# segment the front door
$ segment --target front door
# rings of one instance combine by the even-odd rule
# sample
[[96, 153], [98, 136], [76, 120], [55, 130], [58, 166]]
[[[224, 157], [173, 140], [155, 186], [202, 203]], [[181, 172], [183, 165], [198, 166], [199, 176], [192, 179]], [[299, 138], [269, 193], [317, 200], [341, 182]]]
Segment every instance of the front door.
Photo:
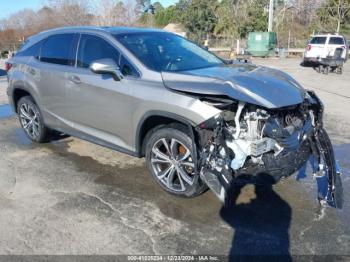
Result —
[[67, 109], [69, 110], [70, 119], [73, 124], [78, 130], [113, 144], [132, 151], [131, 145], [132, 138], [131, 134], [132, 126], [131, 118], [136, 100], [131, 95], [131, 90], [139, 85], [139, 79], [131, 74], [120, 81], [114, 80], [111, 75], [99, 74], [93, 73], [89, 68], [90, 64], [94, 61], [107, 58], [114, 59], [119, 66], [121, 56], [118, 50], [110, 43], [106, 40], [96, 35], [82, 34], [80, 40], [77, 55], [77, 65], [68, 77], [66, 88]]

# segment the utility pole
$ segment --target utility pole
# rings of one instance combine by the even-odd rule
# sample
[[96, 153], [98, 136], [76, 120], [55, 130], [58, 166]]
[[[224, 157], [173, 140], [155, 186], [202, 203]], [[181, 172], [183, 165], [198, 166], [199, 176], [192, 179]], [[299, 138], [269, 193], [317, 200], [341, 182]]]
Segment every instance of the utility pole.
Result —
[[274, 0], [270, 0], [269, 9], [269, 15], [268, 28], [268, 32], [272, 32], [273, 28], [273, 18], [274, 4]]

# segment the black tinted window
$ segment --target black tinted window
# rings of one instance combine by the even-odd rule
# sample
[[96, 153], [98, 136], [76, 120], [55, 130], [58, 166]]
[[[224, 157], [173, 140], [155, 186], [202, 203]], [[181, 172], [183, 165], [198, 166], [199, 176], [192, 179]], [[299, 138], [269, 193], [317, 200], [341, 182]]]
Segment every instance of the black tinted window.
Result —
[[118, 51], [113, 46], [103, 39], [99, 37], [90, 35], [82, 35], [79, 45], [78, 55], [78, 59], [77, 63], [78, 67], [88, 68], [92, 62], [98, 60], [108, 58], [113, 59], [119, 65], [119, 59], [120, 55]]
[[340, 37], [331, 37], [329, 41], [329, 44], [334, 45], [344, 45], [344, 39]]
[[327, 39], [327, 37], [315, 37], [309, 42], [312, 44], [325, 44]]
[[64, 65], [74, 65], [74, 61], [75, 61], [73, 52], [74, 46], [73, 48], [74, 42], [74, 34], [61, 34], [59, 35], [55, 35], [48, 38], [42, 47], [41, 54], [41, 61], [49, 63]]
[[41, 41], [33, 45], [29, 45], [28, 48], [26, 44], [20, 51], [16, 53], [16, 57], [31, 56], [33, 56], [37, 58], [39, 57], [40, 51], [43, 41]]

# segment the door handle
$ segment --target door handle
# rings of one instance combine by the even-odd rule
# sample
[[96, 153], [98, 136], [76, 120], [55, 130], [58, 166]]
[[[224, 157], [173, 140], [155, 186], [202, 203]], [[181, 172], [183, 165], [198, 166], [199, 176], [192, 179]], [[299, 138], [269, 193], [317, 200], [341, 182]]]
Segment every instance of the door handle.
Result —
[[69, 81], [70, 81], [76, 84], [80, 84], [81, 82], [81, 80], [78, 76], [72, 75], [70, 76], [69, 77]]

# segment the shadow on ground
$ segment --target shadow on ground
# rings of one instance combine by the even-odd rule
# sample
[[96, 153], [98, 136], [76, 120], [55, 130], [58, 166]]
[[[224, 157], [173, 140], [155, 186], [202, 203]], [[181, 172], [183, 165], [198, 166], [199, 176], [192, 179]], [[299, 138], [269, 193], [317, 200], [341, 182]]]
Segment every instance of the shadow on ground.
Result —
[[307, 68], [311, 68], [315, 70], [316, 71], [318, 71], [320, 67], [320, 65], [314, 62], [302, 62], [301, 61], [300, 66]]
[[238, 203], [238, 199], [243, 189], [247, 184], [233, 184], [229, 193], [229, 200], [220, 212], [221, 217], [234, 229], [234, 236], [232, 242], [230, 253], [230, 261], [262, 260], [268, 256], [271, 260], [272, 256], [278, 260], [291, 261], [289, 250], [290, 245], [289, 236], [289, 230], [291, 222], [291, 218], [292, 210], [288, 203], [281, 198], [273, 189], [274, 179], [270, 176], [266, 174], [259, 174], [258, 179], [264, 183], [255, 184], [255, 197], [248, 203]]

